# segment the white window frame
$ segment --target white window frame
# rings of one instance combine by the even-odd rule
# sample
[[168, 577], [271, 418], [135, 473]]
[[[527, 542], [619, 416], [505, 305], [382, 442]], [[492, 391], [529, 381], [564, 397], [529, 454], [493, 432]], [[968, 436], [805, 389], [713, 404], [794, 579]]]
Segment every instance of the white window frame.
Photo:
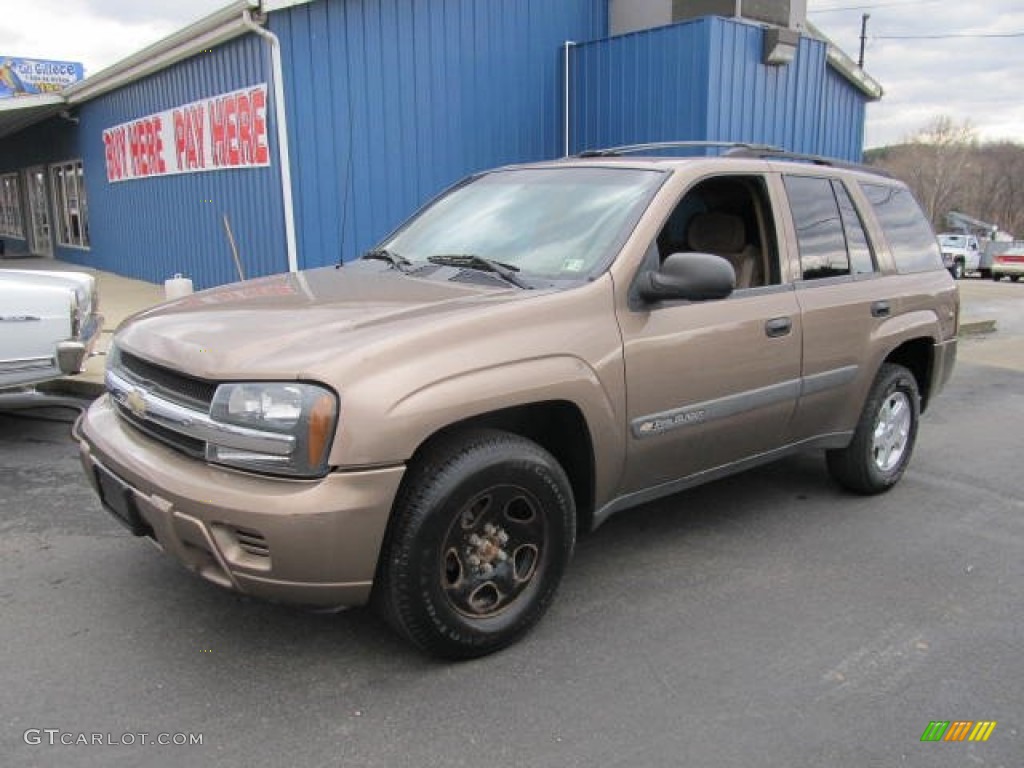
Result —
[[59, 246], [84, 250], [90, 250], [88, 218], [88, 209], [84, 179], [84, 168], [81, 158], [50, 165], [49, 169], [56, 242]]
[[19, 174], [17, 172], [0, 174], [0, 237], [19, 239], [25, 239], [24, 218], [22, 206]]

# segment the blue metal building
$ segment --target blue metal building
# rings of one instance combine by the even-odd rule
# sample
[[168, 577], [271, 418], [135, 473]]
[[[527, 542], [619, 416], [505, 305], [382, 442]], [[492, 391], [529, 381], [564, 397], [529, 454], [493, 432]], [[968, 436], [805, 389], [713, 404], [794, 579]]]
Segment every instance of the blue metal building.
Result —
[[780, 37], [792, 44], [780, 64], [769, 59], [774, 26], [752, 19], [701, 16], [623, 32], [613, 0], [241, 0], [59, 94], [0, 101], [0, 241], [6, 255], [31, 252], [157, 282], [182, 272], [202, 288], [235, 280], [239, 263], [247, 277], [322, 265], [357, 256], [433, 195], [468, 173], [500, 164], [545, 159], [600, 146], [672, 139], [749, 141], [853, 160], [860, 159], [866, 102], [882, 95], [877, 85], [808, 24]]

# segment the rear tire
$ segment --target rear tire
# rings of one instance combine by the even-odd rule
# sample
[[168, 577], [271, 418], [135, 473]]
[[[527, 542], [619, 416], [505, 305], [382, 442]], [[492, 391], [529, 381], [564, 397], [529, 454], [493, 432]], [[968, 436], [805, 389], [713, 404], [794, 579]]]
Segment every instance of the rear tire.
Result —
[[1013, 283], [1017, 283], [1020, 279], [1020, 275], [1011, 275], [1010, 278]]
[[426, 652], [448, 659], [465, 659], [486, 655], [514, 643], [538, 622], [552, 601], [575, 544], [575, 509], [570, 482], [556, 460], [538, 444], [513, 434], [492, 430], [478, 430], [447, 436], [428, 448], [412, 463], [398, 497], [378, 568], [373, 597], [374, 606], [397, 631]]
[[920, 397], [917, 383], [912, 373], [902, 366], [886, 363], [881, 368], [872, 387], [857, 425], [853, 439], [847, 448], [827, 451], [826, 456], [828, 468], [833, 478], [846, 489], [865, 495], [878, 494], [889, 490], [900, 480], [910, 460], [916, 439], [920, 410]]

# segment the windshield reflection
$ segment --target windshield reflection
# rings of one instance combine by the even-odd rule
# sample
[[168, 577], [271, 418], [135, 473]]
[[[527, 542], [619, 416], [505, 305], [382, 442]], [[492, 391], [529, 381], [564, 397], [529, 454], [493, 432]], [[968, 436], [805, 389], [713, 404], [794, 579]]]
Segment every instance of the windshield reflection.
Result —
[[453, 254], [481, 257], [516, 267], [524, 275], [550, 279], [583, 278], [600, 266], [624, 241], [663, 178], [662, 172], [632, 169], [568, 167], [495, 171], [473, 180], [439, 199], [381, 247], [414, 262], [427, 261], [430, 256]]

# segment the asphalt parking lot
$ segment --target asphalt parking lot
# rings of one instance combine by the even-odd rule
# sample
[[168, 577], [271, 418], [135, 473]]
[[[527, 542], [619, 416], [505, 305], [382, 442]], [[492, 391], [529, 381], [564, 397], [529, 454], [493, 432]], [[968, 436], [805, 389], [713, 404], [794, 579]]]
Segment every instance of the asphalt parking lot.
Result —
[[[1024, 367], [990, 352], [1015, 339], [1016, 303], [1004, 284], [991, 300], [1011, 316], [995, 336], [965, 340], [954, 380], [924, 418], [912, 466], [900, 486], [881, 498], [846, 495], [829, 481], [820, 455], [801, 456], [619, 515], [581, 543], [555, 606], [536, 631], [517, 646], [488, 659], [453, 665], [427, 660], [393, 637], [366, 610], [323, 616], [237, 597], [195, 578], [111, 521], [86, 486], [68, 435], [70, 412], [50, 410], [0, 416], [0, 639], [6, 652], [0, 711], [0, 762], [5, 766], [488, 766], [1020, 766], [1024, 761], [1024, 664], [1024, 494], [1020, 461], [1024, 418]], [[922, 743], [921, 734], [934, 721], [997, 721], [988, 742]], [[160, 734], [202, 737], [202, 745], [142, 745], [141, 733], [149, 742]], [[103, 744], [60, 744], [94, 734]]]

